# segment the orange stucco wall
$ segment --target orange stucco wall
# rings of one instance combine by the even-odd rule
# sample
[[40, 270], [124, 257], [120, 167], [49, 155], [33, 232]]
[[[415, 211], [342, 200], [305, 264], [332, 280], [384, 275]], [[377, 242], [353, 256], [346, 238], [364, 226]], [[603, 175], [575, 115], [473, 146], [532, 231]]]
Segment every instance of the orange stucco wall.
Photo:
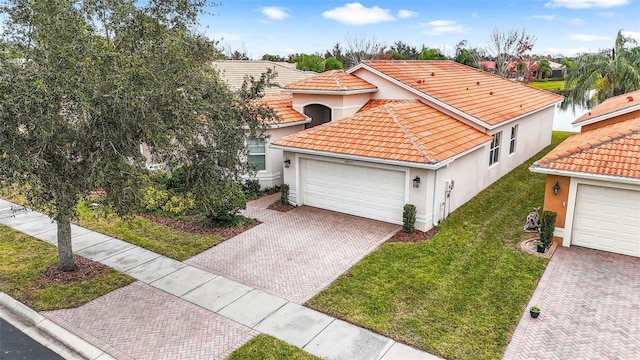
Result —
[[617, 123], [623, 121], [640, 117], [640, 111], [635, 111], [605, 120], [599, 121], [595, 123], [583, 126], [582, 125], [581, 132], [584, 132], [596, 129], [605, 126]]
[[[556, 228], [564, 228], [566, 220], [567, 206], [570, 183], [570, 178], [568, 177], [553, 175], [548, 175], [546, 181], [545, 189], [544, 206], [543, 205], [544, 210], [552, 211], [557, 213], [556, 224]], [[560, 187], [558, 194], [554, 196], [553, 188], [556, 183], [557, 182]], [[562, 239], [558, 237], [554, 237], [554, 242], [562, 243]]]

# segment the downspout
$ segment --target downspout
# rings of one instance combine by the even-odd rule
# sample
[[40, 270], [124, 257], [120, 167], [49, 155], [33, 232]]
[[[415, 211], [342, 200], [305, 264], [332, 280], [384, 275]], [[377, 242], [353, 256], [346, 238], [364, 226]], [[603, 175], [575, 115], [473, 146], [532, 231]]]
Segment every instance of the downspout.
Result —
[[433, 201], [432, 220], [432, 224], [434, 227], [438, 225], [438, 219], [435, 218], [439, 215], [439, 212], [437, 208], [437, 203], [436, 199], [437, 191], [436, 193], [437, 187], [437, 169], [435, 169], [434, 172], [434, 178]]

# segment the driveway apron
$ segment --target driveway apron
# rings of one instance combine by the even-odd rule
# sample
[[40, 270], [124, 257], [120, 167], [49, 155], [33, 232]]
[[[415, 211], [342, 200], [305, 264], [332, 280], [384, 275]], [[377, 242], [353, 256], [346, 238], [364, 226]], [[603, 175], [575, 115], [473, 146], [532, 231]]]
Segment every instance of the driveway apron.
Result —
[[277, 200], [278, 195], [271, 195], [249, 203], [244, 215], [261, 220], [261, 224], [233, 238], [184, 262], [263, 290], [298, 304], [302, 304], [319, 292], [333, 281], [341, 274], [399, 230], [400, 226], [387, 223], [305, 206], [297, 208], [285, 213], [267, 209], [267, 206]]
[[541, 309], [540, 316], [536, 319], [531, 318], [527, 307], [506, 350], [504, 359], [640, 359], [640, 258], [621, 255], [577, 247], [558, 248], [541, 279], [529, 305], [538, 305]]

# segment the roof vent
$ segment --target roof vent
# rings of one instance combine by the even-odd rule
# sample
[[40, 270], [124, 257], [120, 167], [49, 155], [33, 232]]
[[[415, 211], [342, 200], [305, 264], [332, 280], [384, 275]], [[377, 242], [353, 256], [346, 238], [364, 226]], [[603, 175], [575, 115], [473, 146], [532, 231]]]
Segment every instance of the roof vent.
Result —
[[466, 89], [467, 90], [469, 90], [468, 86]]
[[591, 116], [591, 112], [588, 112], [588, 116]]
[[480, 85], [480, 81], [477, 81], [476, 84], [479, 85]]
[[491, 91], [490, 90], [489, 95], [493, 95], [493, 91]]
[[420, 79], [418, 80], [417, 81], [418, 84], [422, 84], [423, 80]]
[[431, 76], [435, 76], [435, 73], [433, 72], [432, 71]]
[[632, 96], [627, 96], [627, 100], [630, 102], [634, 100]]

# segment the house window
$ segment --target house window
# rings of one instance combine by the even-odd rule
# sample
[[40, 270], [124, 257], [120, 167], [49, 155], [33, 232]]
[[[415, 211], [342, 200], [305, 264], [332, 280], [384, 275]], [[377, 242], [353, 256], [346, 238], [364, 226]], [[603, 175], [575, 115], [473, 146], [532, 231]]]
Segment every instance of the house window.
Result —
[[490, 158], [489, 165], [493, 165], [499, 161], [499, 156], [501, 137], [502, 132], [499, 132], [495, 134], [494, 133], [490, 148]]
[[516, 149], [516, 141], [518, 129], [518, 125], [516, 125], [511, 128], [510, 146], [509, 150], [509, 154], [511, 154], [515, 153]]
[[266, 169], [265, 156], [265, 144], [264, 140], [260, 139], [247, 139], [248, 159], [249, 163], [253, 165], [258, 171]]

